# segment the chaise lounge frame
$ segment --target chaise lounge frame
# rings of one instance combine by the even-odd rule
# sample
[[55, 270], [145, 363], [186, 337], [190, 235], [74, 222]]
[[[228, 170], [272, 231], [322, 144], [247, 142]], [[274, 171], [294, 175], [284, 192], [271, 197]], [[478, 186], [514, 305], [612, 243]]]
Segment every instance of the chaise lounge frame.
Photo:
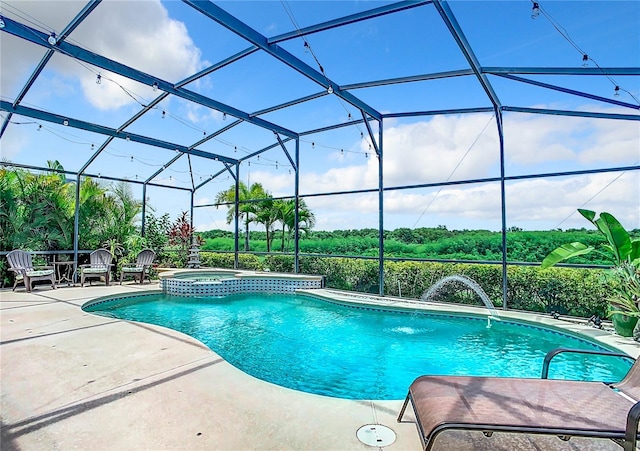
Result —
[[558, 435], [562, 440], [568, 440], [573, 436], [611, 439], [623, 447], [624, 451], [634, 451], [638, 433], [638, 422], [640, 415], [640, 366], [638, 359], [621, 382], [614, 384], [591, 382], [547, 379], [550, 361], [558, 354], [568, 352], [617, 356], [631, 358], [627, 354], [559, 348], [548, 353], [545, 358], [541, 379], [459, 376], [420, 376], [412, 383], [397, 420], [401, 422], [410, 401], [413, 408], [419, 435], [425, 451], [432, 449], [438, 434], [446, 430], [471, 430], [482, 431], [488, 438], [495, 432], [505, 432]]

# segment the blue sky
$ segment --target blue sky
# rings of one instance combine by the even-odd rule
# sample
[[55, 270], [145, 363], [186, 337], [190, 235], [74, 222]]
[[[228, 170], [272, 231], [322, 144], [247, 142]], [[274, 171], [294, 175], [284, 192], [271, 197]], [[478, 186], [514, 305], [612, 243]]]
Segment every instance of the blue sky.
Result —
[[[582, 67], [582, 53], [588, 54], [590, 67], [640, 67], [640, 1], [540, 1], [543, 13], [533, 21], [530, 0], [510, 1], [452, 1], [448, 3], [482, 67]], [[105, 1], [70, 35], [69, 42], [174, 83], [247, 48], [250, 44], [182, 2], [149, 0], [132, 2]], [[319, 61], [329, 79], [340, 85], [466, 69], [468, 65], [433, 5], [425, 6], [304, 37], [312, 49], [306, 53], [302, 37], [280, 43], [281, 47], [317, 70]], [[498, 137], [493, 113], [384, 119], [384, 179], [386, 187], [497, 177], [500, 173]], [[505, 112], [505, 173], [510, 176], [640, 165], [640, 122]], [[537, 230], [589, 226], [575, 211], [578, 207], [614, 213], [628, 228], [640, 228], [640, 171], [509, 181], [506, 186], [507, 225]], [[162, 93], [56, 52], [21, 104], [117, 128]], [[385, 195], [385, 228], [431, 227], [500, 229], [500, 183], [495, 182], [389, 191]], [[362, 123], [301, 138], [300, 193], [305, 194], [377, 188], [379, 167]], [[184, 87], [249, 113], [323, 91], [321, 87], [268, 55], [257, 52]], [[0, 143], [1, 158], [28, 165], [45, 166], [47, 160], [58, 159], [67, 170], [78, 170], [105, 140], [103, 136], [14, 115]], [[475, 76], [354, 89], [350, 92], [383, 114], [492, 106]], [[216, 4], [267, 37], [391, 3], [372, 1], [225, 1]], [[188, 146], [232, 122], [234, 118], [170, 95], [125, 130]], [[508, 106], [637, 115], [637, 110], [488, 76], [502, 104]], [[143, 181], [175, 156], [175, 152], [115, 139], [86, 170], [91, 173]], [[378, 194], [308, 197], [306, 201], [316, 215], [318, 229], [378, 227]], [[358, 110], [333, 94], [259, 117], [300, 133], [361, 118]], [[59, 33], [85, 4], [77, 1], [2, 1], [0, 14], [42, 31]], [[46, 49], [0, 32], [2, 100], [13, 101]], [[640, 76], [561, 76], [521, 75], [527, 78], [637, 105], [640, 94]], [[241, 180], [260, 183], [275, 196], [294, 195], [294, 175], [283, 149], [275, 148], [241, 165]], [[197, 147], [202, 150], [237, 158], [274, 144], [273, 132], [244, 123]], [[189, 208], [189, 192], [150, 187], [146, 193], [157, 214], [170, 213], [172, 217]], [[189, 159], [183, 156], [153, 180], [163, 184], [190, 188]], [[197, 230], [232, 227], [225, 223], [226, 208], [195, 209], [194, 220]], [[195, 204], [208, 204], [234, 181], [226, 173], [196, 192]], [[196, 157], [190, 159], [196, 185], [222, 169], [221, 163]], [[132, 184], [135, 195], [142, 196], [140, 187]], [[616, 84], [621, 88], [619, 97], [613, 97]]]

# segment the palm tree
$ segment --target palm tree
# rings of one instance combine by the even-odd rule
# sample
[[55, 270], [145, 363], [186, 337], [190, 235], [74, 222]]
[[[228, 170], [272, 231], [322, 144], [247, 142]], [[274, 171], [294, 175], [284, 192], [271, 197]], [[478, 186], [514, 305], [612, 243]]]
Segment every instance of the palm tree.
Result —
[[80, 197], [79, 244], [80, 248], [89, 249], [94, 249], [100, 247], [104, 240], [108, 238], [106, 232], [108, 221], [107, 208], [105, 208], [105, 204], [107, 196], [106, 191], [100, 184], [88, 176], [80, 183]]
[[[125, 182], [120, 182], [110, 187], [109, 196], [106, 200], [111, 207], [108, 209], [109, 217], [107, 237], [123, 246], [126, 243], [129, 237], [138, 233], [138, 229], [137, 225], [140, 219], [140, 215], [142, 210], [142, 202], [134, 197], [131, 187]], [[125, 249], [125, 254], [130, 249]]]
[[264, 225], [266, 232], [267, 252], [270, 252], [273, 239], [274, 224], [278, 221], [278, 212], [275, 206], [276, 201], [270, 198], [259, 202], [254, 222]]
[[[239, 180], [238, 184], [239, 200], [239, 216], [244, 223], [245, 227], [245, 240], [244, 251], [250, 251], [249, 240], [249, 224], [252, 222], [258, 222], [257, 218], [261, 208], [261, 202], [250, 202], [253, 200], [264, 200], [271, 197], [270, 193], [264, 190], [263, 186], [259, 183], [255, 183], [248, 187]], [[216, 203], [229, 203], [226, 221], [228, 225], [234, 220], [235, 214], [235, 197], [236, 189], [234, 184], [229, 188], [219, 193], [216, 197]]]
[[[35, 175], [20, 169], [7, 170], [3, 169], [0, 175], [0, 226], [2, 237], [2, 250], [20, 247], [24, 247], [33, 250], [67, 249], [72, 242], [73, 224], [73, 211], [74, 199], [71, 195], [70, 187], [63, 174], [57, 174]], [[55, 161], [48, 161], [50, 168], [63, 170], [59, 162]]]
[[[288, 199], [286, 200], [276, 200], [274, 207], [277, 212], [277, 217], [282, 225], [281, 252], [284, 252], [285, 248], [285, 235], [288, 242], [295, 228], [295, 199]], [[298, 226], [301, 231], [308, 233], [315, 225], [315, 216], [308, 207], [303, 199], [299, 199], [298, 206]]]

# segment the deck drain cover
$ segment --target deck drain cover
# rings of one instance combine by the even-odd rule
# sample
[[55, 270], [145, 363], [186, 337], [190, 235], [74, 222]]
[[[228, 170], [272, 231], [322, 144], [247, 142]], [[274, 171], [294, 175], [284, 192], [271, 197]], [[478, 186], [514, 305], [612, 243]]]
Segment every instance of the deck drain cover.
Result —
[[394, 431], [387, 426], [376, 424], [368, 424], [370, 425], [365, 425], [359, 428], [356, 434], [358, 439], [363, 443], [369, 446], [375, 446], [379, 447], [391, 445], [396, 440], [396, 435]]

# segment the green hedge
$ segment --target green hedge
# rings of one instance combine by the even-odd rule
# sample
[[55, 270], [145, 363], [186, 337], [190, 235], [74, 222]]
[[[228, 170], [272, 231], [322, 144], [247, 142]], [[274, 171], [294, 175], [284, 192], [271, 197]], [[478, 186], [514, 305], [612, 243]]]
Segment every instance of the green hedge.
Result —
[[[221, 253], [201, 251], [200, 254], [200, 260], [201, 266], [208, 267], [225, 268], [234, 269], [234, 253]], [[259, 258], [255, 255], [251, 254], [239, 254], [238, 259], [239, 269], [250, 270], [262, 270], [263, 268]]]
[[[508, 266], [507, 271], [507, 304], [509, 309], [543, 312], [555, 311], [573, 316], [588, 317], [595, 314], [606, 318], [607, 306], [606, 298], [608, 289], [602, 270], [592, 269], [554, 267], [543, 270], [536, 266]], [[438, 263], [405, 261], [407, 262], [385, 262], [385, 295], [419, 298], [435, 283], [443, 277], [454, 275], [464, 275], [476, 281], [483, 289], [496, 307], [502, 306], [502, 268], [498, 265]], [[300, 258], [300, 273], [325, 275], [328, 288], [370, 293], [379, 293], [378, 260], [369, 259], [333, 258], [304, 256]], [[253, 254], [239, 254], [239, 269], [256, 270], [268, 269], [275, 272], [292, 273], [294, 268], [294, 258], [290, 255], [269, 255], [262, 261]], [[435, 297], [436, 301], [474, 304], [480, 303], [477, 295], [460, 283], [451, 283], [444, 286]], [[200, 257], [202, 266], [225, 268], [234, 268], [234, 253], [217, 253], [202, 251]]]
[[[593, 313], [606, 318], [607, 306], [606, 299], [608, 288], [603, 276], [603, 270], [592, 269], [555, 267], [543, 270], [536, 266], [508, 266], [507, 271], [507, 306], [511, 309], [544, 312], [555, 311], [573, 316], [590, 317]], [[471, 278], [481, 286], [496, 307], [502, 306], [502, 267], [497, 265], [408, 262], [385, 262], [385, 295], [419, 298], [435, 283], [443, 277], [459, 274]], [[378, 260], [337, 258], [300, 257], [300, 269], [301, 273], [325, 275], [327, 287], [361, 292], [378, 293]], [[434, 299], [439, 301], [477, 304], [479, 300], [475, 294], [460, 284], [452, 284], [444, 285]], [[283, 272], [293, 272], [293, 256], [268, 256], [265, 262], [272, 271]]]

